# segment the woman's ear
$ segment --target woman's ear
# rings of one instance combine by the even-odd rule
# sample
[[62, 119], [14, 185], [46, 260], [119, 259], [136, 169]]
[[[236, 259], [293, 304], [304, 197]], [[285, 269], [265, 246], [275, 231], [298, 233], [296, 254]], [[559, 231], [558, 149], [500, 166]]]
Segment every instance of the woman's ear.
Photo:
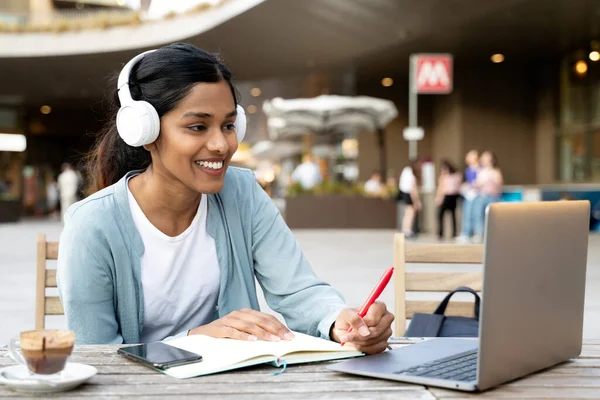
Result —
[[144, 149], [149, 152], [150, 152], [157, 149], [157, 144], [161, 137], [160, 133], [154, 142], [147, 144], [143, 145]]
[[151, 152], [151, 151], [156, 149], [156, 141], [152, 142], [153, 143], [143, 145], [143, 147], [146, 151]]

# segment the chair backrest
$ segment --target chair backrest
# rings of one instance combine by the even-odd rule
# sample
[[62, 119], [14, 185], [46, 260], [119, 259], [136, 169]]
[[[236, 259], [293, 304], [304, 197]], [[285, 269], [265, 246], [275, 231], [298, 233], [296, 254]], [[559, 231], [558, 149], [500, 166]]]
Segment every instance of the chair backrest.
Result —
[[38, 235], [37, 242], [37, 259], [36, 282], [36, 304], [35, 329], [45, 329], [45, 315], [61, 315], [65, 313], [59, 297], [46, 295], [46, 288], [57, 288], [56, 269], [47, 269], [47, 260], [58, 260], [58, 242], [46, 242], [46, 235]]
[[[404, 235], [397, 233], [394, 238], [394, 263], [395, 271], [394, 275], [395, 297], [395, 336], [403, 336], [406, 330], [406, 321], [412, 318], [414, 313], [433, 313], [440, 300], [407, 300], [406, 292], [449, 292], [460, 286], [467, 286], [478, 292], [482, 290], [482, 272], [406, 272], [406, 263], [427, 264], [483, 264], [483, 246], [472, 244], [463, 245], [407, 242]], [[452, 300], [446, 310], [446, 315], [463, 316], [473, 316], [473, 301], [456, 301]]]

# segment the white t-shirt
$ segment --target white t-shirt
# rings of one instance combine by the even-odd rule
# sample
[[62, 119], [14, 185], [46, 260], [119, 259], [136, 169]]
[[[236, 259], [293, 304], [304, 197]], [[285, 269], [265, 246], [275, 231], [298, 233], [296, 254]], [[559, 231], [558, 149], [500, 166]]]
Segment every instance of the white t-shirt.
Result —
[[405, 167], [402, 172], [400, 177], [399, 184], [399, 189], [401, 192], [410, 194], [412, 192], [416, 179], [411, 167]]
[[68, 199], [76, 196], [79, 184], [79, 180], [77, 174], [74, 170], [67, 170], [58, 175], [58, 187], [61, 198]]
[[182, 233], [175, 237], [167, 236], [155, 227], [146, 217], [129, 189], [129, 204], [135, 224], [143, 240], [145, 251], [141, 258], [141, 269], [144, 298], [144, 319], [140, 342], [147, 343], [162, 340], [186, 330], [193, 329], [212, 321], [215, 317], [220, 285], [220, 272], [214, 239], [206, 233], [207, 198], [203, 195], [196, 215], [190, 226]]

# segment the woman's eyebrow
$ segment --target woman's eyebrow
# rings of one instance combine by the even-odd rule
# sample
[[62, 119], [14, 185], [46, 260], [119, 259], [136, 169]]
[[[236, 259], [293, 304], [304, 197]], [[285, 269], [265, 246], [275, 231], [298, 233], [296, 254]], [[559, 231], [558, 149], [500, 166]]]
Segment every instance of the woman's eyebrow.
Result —
[[[209, 119], [213, 117], [213, 115], [208, 113], [201, 112], [197, 112], [189, 111], [191, 112], [187, 112], [181, 117], [182, 119], [192, 117]], [[237, 110], [233, 110], [233, 111], [229, 113], [224, 117], [226, 118], [230, 118], [237, 115]]]

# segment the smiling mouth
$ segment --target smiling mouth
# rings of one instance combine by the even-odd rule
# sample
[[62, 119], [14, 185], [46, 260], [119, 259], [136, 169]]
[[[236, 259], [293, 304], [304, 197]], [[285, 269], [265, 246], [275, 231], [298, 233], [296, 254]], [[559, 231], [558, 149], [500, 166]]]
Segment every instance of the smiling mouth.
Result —
[[224, 162], [225, 161], [222, 160], [218, 161], [196, 161], [195, 163], [199, 168], [205, 172], [213, 175], [217, 175], [221, 174], [224, 169]]

